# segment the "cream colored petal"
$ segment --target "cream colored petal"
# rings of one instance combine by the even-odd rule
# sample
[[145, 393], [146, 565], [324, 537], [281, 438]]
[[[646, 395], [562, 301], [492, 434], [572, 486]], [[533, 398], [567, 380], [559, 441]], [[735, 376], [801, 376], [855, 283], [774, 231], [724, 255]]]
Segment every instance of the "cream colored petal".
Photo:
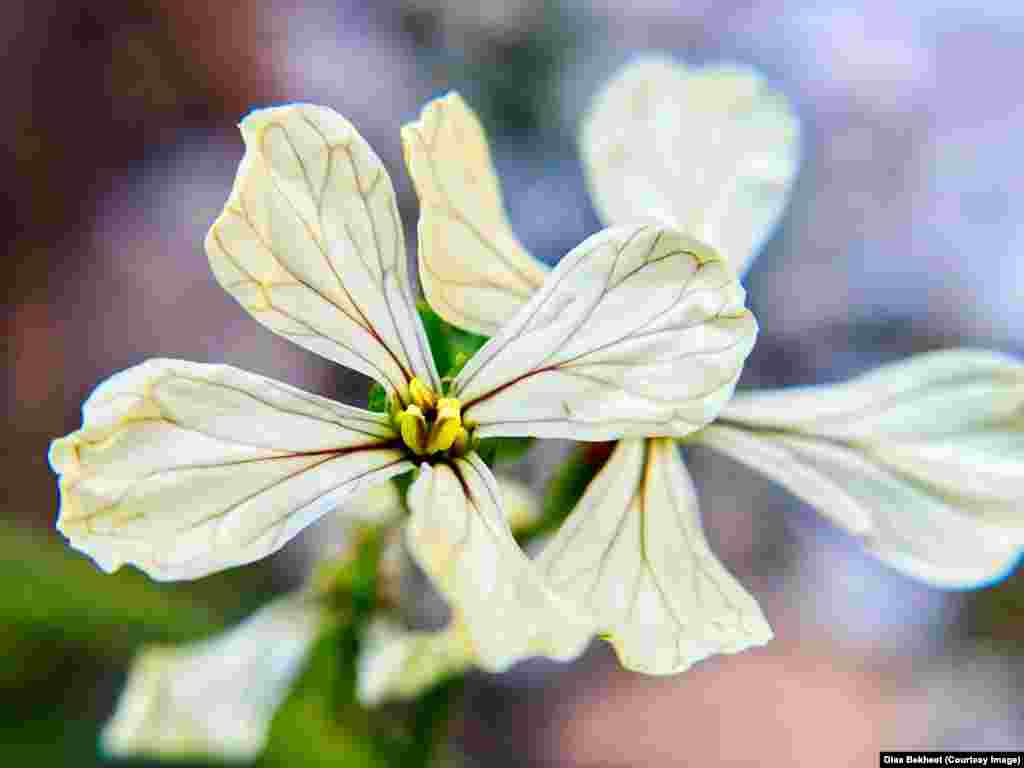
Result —
[[412, 467], [394, 446], [395, 434], [385, 416], [345, 406], [274, 381], [230, 367], [169, 360], [152, 360], [113, 376], [98, 387], [83, 408], [83, 428], [51, 444], [50, 461], [60, 478], [61, 508], [58, 527], [74, 547], [93, 557], [108, 572], [129, 562], [159, 580], [188, 579], [256, 560], [273, 552], [351, 494]]
[[348, 500], [339, 508], [338, 513], [350, 519], [367, 522], [382, 523], [400, 516], [403, 510], [401, 495], [394, 483], [381, 483], [368, 488], [361, 494]]
[[384, 701], [412, 699], [442, 680], [467, 670], [474, 662], [472, 647], [462, 625], [455, 623], [439, 631], [409, 631], [389, 620], [377, 619], [370, 626], [358, 659], [357, 694], [360, 702], [367, 706], [374, 706]]
[[1012, 358], [981, 350], [955, 349], [920, 355], [898, 363], [885, 366], [841, 384], [739, 394], [723, 409], [722, 418], [737, 426], [810, 435], [841, 442], [864, 455], [869, 460], [919, 484], [942, 501], [986, 521], [1024, 528], [1024, 364]]
[[420, 200], [419, 241], [418, 251], [420, 279], [425, 296], [433, 309], [450, 324], [487, 336], [493, 335], [543, 283], [548, 268], [529, 254], [516, 239], [506, 218], [499, 185], [480, 121], [457, 93], [450, 93], [425, 105], [419, 120], [403, 127], [402, 136], [406, 162]]
[[733, 66], [690, 69], [663, 56], [645, 56], [628, 65], [599, 92], [581, 128], [581, 149], [589, 184], [597, 209], [607, 223], [614, 224], [651, 216], [659, 217], [720, 250], [737, 272], [743, 272], [778, 220], [786, 204], [799, 163], [799, 125], [791, 106], [754, 71]]
[[225, 209], [214, 223], [206, 239], [206, 248], [216, 279], [261, 323], [315, 352], [372, 377], [408, 402], [407, 384], [414, 375], [438, 388], [439, 381], [410, 287], [402, 229], [391, 181], [379, 158], [345, 118], [324, 107], [303, 104], [252, 111], [240, 124], [246, 150]]
[[493, 671], [503, 669], [524, 658], [541, 655], [561, 659], [573, 658], [583, 650], [593, 630], [571, 604], [560, 599], [544, 585], [533, 563], [527, 559], [513, 538], [501, 506], [501, 495], [493, 476], [479, 457], [471, 453], [467, 458], [455, 460], [452, 464], [421, 465], [418, 477], [411, 487], [408, 499], [411, 515], [405, 531], [411, 553], [464, 620], [468, 639], [481, 666]]
[[701, 526], [696, 491], [672, 439], [621, 440], [603, 469], [591, 483], [572, 514], [536, 561], [550, 586], [591, 610], [602, 633], [611, 641], [625, 667], [649, 674], [672, 675], [715, 653], [732, 653], [767, 643], [773, 634], [756, 602], [711, 552]]
[[257, 757], [264, 748], [271, 720], [300, 671], [323, 622], [319, 607], [296, 594], [273, 602], [237, 627], [203, 642], [182, 646], [148, 646], [136, 658], [116, 709], [102, 734], [103, 749], [113, 756], [173, 759], [210, 757], [233, 761], [248, 761]]
[[683, 436], [713, 420], [731, 393], [756, 336], [757, 323], [744, 305], [745, 295], [730, 267], [711, 249], [671, 229], [652, 225], [608, 229], [593, 236], [569, 253], [550, 274], [541, 291], [470, 360], [453, 383], [453, 392], [463, 403], [463, 421], [476, 425], [478, 436], [531, 436], [606, 441], [625, 436]]
[[1024, 548], [1024, 529], [985, 520], [971, 507], [959, 506], [906, 477], [892, 471], [870, 453], [841, 442], [780, 431], [749, 431], [715, 423], [697, 435], [697, 440], [756, 469], [820, 509], [828, 518], [860, 537], [867, 548], [884, 561], [909, 575], [941, 587], [974, 587], [1001, 579], [1014, 565]]

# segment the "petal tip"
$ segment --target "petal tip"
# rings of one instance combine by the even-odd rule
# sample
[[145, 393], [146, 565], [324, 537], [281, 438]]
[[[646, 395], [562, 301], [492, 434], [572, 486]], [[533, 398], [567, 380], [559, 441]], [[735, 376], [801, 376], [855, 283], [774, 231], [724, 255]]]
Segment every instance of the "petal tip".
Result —
[[74, 433], [51, 441], [48, 453], [48, 462], [53, 472], [59, 476], [68, 477], [76, 475], [80, 472], [81, 466], [78, 450], [78, 438]]

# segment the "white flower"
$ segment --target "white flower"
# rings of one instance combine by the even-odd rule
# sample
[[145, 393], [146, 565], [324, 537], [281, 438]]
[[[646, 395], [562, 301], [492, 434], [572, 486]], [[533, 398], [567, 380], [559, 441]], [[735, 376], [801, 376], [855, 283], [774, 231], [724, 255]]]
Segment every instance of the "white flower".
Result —
[[272, 718], [298, 674], [322, 626], [322, 609], [310, 598], [297, 594], [272, 602], [243, 623], [216, 637], [186, 646], [149, 646], [136, 657], [114, 714], [102, 733], [102, 748], [111, 755], [171, 758], [214, 756], [227, 760], [251, 761], [263, 751]]
[[58, 526], [73, 544], [109, 571], [130, 562], [158, 579], [194, 578], [269, 555], [352, 493], [406, 471], [419, 471], [409, 493], [407, 540], [413, 554], [460, 614], [480, 665], [497, 670], [533, 653], [566, 659], [579, 653], [595, 629], [592, 620], [548, 587], [513, 539], [492, 474], [472, 448], [480, 437], [525, 435], [593, 439], [656, 435], [685, 436], [707, 424], [729, 398], [757, 331], [732, 270], [713, 250], [663, 224], [642, 224], [604, 230], [574, 249], [446, 387], [442, 387], [410, 289], [402, 232], [390, 179], [377, 156], [346, 120], [323, 106], [294, 105], [255, 111], [241, 122], [246, 151], [226, 206], [206, 237], [207, 252], [216, 278], [261, 324], [313, 351], [372, 377], [389, 392], [389, 416], [346, 406], [231, 367], [153, 359], [102, 383], [85, 404], [83, 429], [53, 443], [50, 462], [61, 477], [62, 506]]
[[[1001, 577], [1024, 548], [1024, 366], [1014, 359], [962, 349], [913, 359], [844, 385], [738, 395], [724, 405], [718, 421], [688, 436], [769, 474], [866, 541], [868, 547], [893, 566], [940, 586], [971, 586]], [[752, 72], [730, 68], [688, 70], [661, 57], [647, 57], [625, 68], [596, 99], [581, 132], [582, 155], [597, 207], [608, 222], [654, 214], [718, 248], [739, 271], [745, 268], [781, 213], [798, 164], [798, 123], [783, 99]], [[674, 673], [715, 652], [731, 652], [766, 642], [772, 634], [757, 605], [709, 551], [701, 531], [693, 485], [679, 455], [667, 439], [623, 440], [538, 560], [549, 584], [587, 609], [626, 667], [656, 674]], [[527, 253], [510, 231], [484, 135], [476, 118], [456, 94], [429, 103], [419, 122], [402, 132], [407, 158], [423, 208], [419, 259], [421, 282], [434, 309], [452, 324], [484, 334], [511, 327], [551, 284], [546, 267]], [[577, 439], [600, 439], [596, 430], [578, 434]]]

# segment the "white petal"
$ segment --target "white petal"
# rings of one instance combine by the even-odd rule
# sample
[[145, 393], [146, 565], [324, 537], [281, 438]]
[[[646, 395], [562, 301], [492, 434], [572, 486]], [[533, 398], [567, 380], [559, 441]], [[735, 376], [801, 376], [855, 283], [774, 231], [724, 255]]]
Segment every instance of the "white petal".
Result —
[[232, 760], [253, 760], [263, 750], [272, 718], [300, 670], [322, 624], [321, 610], [314, 604], [296, 595], [275, 601], [238, 626], [206, 641], [185, 646], [151, 646], [143, 650], [136, 658], [112, 719], [107, 723], [102, 736], [104, 750], [117, 757], [195, 758], [204, 756]]
[[408, 499], [411, 515], [405, 530], [410, 551], [464, 621], [468, 637], [482, 667], [499, 671], [524, 658], [540, 655], [561, 659], [573, 658], [583, 650], [593, 629], [570, 604], [560, 599], [544, 585], [533, 563], [527, 559], [513, 538], [501, 506], [501, 495], [493, 476], [475, 453], [455, 461], [451, 464], [421, 465], [419, 476], [410, 488]]
[[540, 292], [471, 359], [453, 383], [453, 392], [463, 403], [463, 420], [476, 426], [478, 437], [527, 435], [585, 440], [609, 440], [624, 436], [683, 436], [712, 420], [733, 390], [744, 361], [756, 339], [756, 321], [744, 305], [745, 296], [731, 269], [713, 250], [673, 230], [653, 225], [610, 229], [594, 235], [568, 254], [550, 274]]
[[603, 469], [591, 483], [570, 517], [543, 551], [537, 562], [551, 587], [586, 606], [595, 615], [600, 630], [608, 635], [625, 667], [650, 674], [674, 674], [713, 654], [736, 652], [768, 642], [773, 634], [755, 600], [712, 554], [701, 528], [696, 493], [673, 440], [621, 440]]
[[395, 435], [386, 417], [333, 402], [274, 381], [230, 367], [169, 360], [151, 360], [112, 377], [98, 387], [83, 408], [84, 427], [51, 445], [50, 462], [60, 478], [62, 503], [58, 527], [74, 546], [92, 557], [109, 572], [128, 562], [160, 580], [196, 578], [212, 572], [258, 559], [273, 552], [351, 494], [412, 467], [394, 446]]
[[758, 470], [812, 504], [832, 520], [863, 539], [866, 547], [887, 563], [909, 575], [941, 587], [973, 587], [999, 580], [1012, 568], [1024, 547], [1024, 530], [982, 520], [970, 509], [955, 505], [921, 485], [888, 470], [879, 460], [856, 446], [803, 435], [773, 431], [751, 431], [715, 424], [702, 431], [695, 439]]
[[382, 483], [371, 486], [357, 496], [348, 498], [337, 510], [337, 515], [353, 521], [376, 523], [383, 523], [396, 518], [404, 513], [401, 495], [394, 483]]
[[499, 186], [481, 123], [457, 93], [450, 93], [425, 105], [419, 120], [403, 127], [402, 136], [407, 165], [420, 199], [421, 210], [418, 228], [420, 281], [425, 295], [433, 310], [453, 325], [487, 336], [493, 335], [543, 283], [548, 268], [529, 254], [514, 237], [505, 214]]
[[718, 249], [740, 274], [746, 268], [784, 210], [799, 162], [799, 125], [788, 102], [752, 70], [728, 66], [691, 70], [663, 56], [646, 56], [627, 66], [599, 93], [582, 126], [581, 147], [589, 184], [596, 206], [608, 224], [656, 215]]
[[377, 619], [369, 626], [358, 662], [357, 694], [360, 702], [370, 707], [388, 700], [411, 699], [447, 677], [463, 672], [473, 664], [474, 657], [463, 627], [457, 623], [438, 631], [410, 631], [386, 619]]
[[920, 355], [876, 370], [841, 384], [739, 394], [723, 409], [722, 418], [739, 426], [786, 431], [838, 440], [862, 453], [866, 458], [924, 486], [946, 502], [987, 521], [1024, 528], [1024, 364], [1006, 356], [978, 350], [956, 349]]
[[407, 271], [403, 232], [390, 179], [379, 158], [348, 121], [327, 108], [303, 104], [252, 111], [240, 125], [246, 148], [230, 197], [206, 238], [206, 249], [217, 280], [261, 323], [315, 352], [370, 376], [407, 400], [407, 383], [415, 375], [439, 389], [439, 381], [414, 302]]

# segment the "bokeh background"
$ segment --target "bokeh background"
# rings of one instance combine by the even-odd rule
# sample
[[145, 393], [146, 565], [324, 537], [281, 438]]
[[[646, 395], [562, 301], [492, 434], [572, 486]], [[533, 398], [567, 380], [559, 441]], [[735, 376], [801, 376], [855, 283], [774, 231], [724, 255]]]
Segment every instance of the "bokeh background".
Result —
[[[411, 248], [417, 208], [402, 165], [398, 130], [432, 96], [457, 88], [479, 112], [489, 130], [514, 229], [533, 252], [552, 262], [599, 226], [584, 189], [574, 136], [581, 114], [600, 82], [634, 53], [656, 47], [693, 64], [733, 60], [758, 67], [794, 102], [804, 122], [804, 161], [790, 209], [745, 281], [763, 331], [742, 383], [767, 386], [832, 381], [914, 352], [967, 343], [1024, 352], [1024, 80], [1024, 6], [1015, 0], [951, 1], [540, 0], [271, 3], [188, 0], [17, 0], [0, 4], [0, 52], [6, 117], [0, 124], [0, 222], [6, 242], [3, 320], [7, 360], [0, 572], [0, 740], [8, 765], [102, 765], [94, 736], [112, 708], [133, 651], [142, 641], [195, 639], [239, 618], [302, 578], [317, 532], [268, 561], [187, 585], [155, 585], [135, 572], [104, 576], [53, 532], [57, 495], [45, 458], [48, 441], [79, 426], [79, 405], [101, 378], [153, 355], [224, 361], [358, 404], [367, 385], [277, 338], [251, 320], [213, 283], [200, 242], [229, 189], [242, 149], [234, 124], [253, 106], [301, 99], [329, 104], [350, 118], [381, 155], [395, 179]], [[569, 666], [531, 661], [498, 678], [474, 675], [451, 732], [471, 765], [601, 766], [764, 765], [874, 765], [880, 748], [1021, 748], [1024, 735], [1024, 573], [981, 592], [944, 593], [910, 581], [865, 556], [854, 543], [776, 487], [724, 458], [691, 452], [712, 546], [761, 602], [778, 638], [765, 649], [713, 659], [674, 679], [651, 679], [621, 671], [605, 646]], [[520, 471], [540, 489], [547, 471], [535, 462]]]

